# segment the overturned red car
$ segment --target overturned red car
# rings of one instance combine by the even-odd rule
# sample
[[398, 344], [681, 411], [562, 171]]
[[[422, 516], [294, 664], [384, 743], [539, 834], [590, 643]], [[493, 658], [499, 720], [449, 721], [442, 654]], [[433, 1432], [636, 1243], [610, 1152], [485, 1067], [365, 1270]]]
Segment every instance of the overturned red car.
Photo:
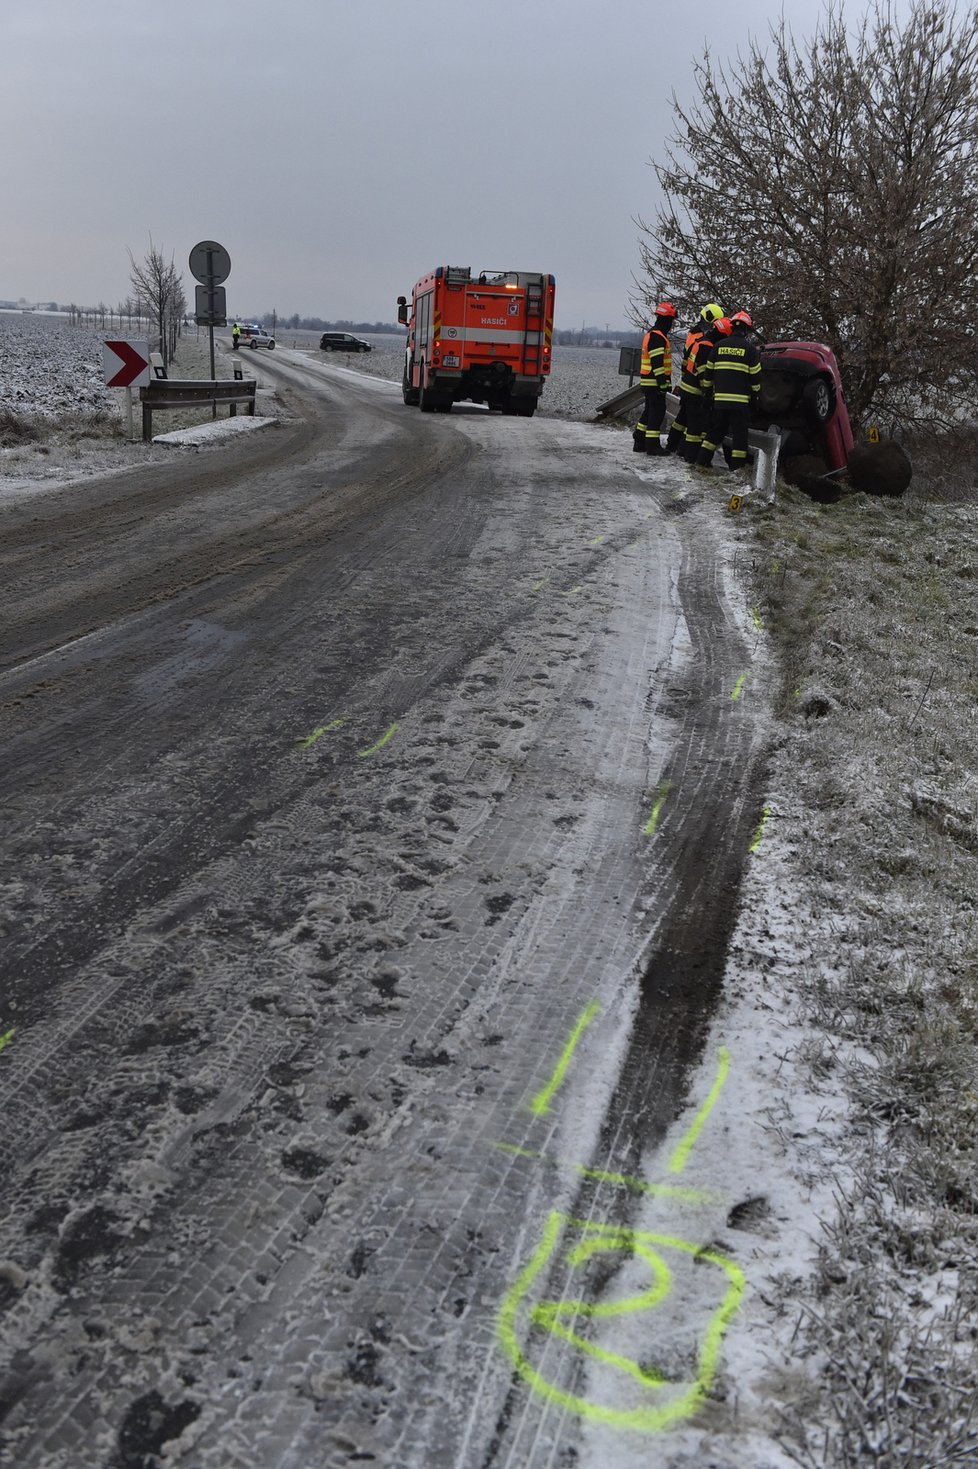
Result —
[[912, 464], [904, 449], [893, 441], [855, 444], [837, 361], [830, 348], [814, 341], [790, 341], [762, 345], [760, 389], [752, 415], [752, 426], [757, 430], [781, 429], [779, 468], [784, 478], [817, 500], [835, 501], [850, 489], [885, 496], [901, 496], [912, 478]]
[[761, 376], [759, 393], [753, 416], [753, 427], [764, 430], [776, 425], [783, 431], [781, 462], [800, 455], [819, 458], [824, 464], [824, 472], [845, 471], [854, 445], [836, 357], [828, 347], [814, 342], [796, 341], [766, 344], [761, 349]]

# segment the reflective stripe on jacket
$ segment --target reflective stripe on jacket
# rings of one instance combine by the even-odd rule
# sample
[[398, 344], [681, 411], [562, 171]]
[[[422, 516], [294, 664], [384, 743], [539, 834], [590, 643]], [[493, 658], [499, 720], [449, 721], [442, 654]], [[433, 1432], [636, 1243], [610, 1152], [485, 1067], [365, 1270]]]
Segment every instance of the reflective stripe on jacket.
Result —
[[743, 339], [738, 340], [735, 336], [716, 342], [710, 355], [709, 370], [703, 375], [703, 388], [712, 391], [714, 403], [718, 406], [747, 406], [760, 390], [760, 359], [757, 347]]
[[[702, 397], [703, 390], [698, 381], [698, 372], [709, 356], [708, 347], [704, 352], [705, 332], [691, 330], [687, 336], [684, 352], [679, 392]], [[704, 362], [700, 363], [701, 351]]]
[[671, 344], [667, 335], [653, 328], [646, 333], [641, 347], [640, 379], [644, 386], [660, 388], [665, 391], [670, 391], [672, 383], [672, 361]]

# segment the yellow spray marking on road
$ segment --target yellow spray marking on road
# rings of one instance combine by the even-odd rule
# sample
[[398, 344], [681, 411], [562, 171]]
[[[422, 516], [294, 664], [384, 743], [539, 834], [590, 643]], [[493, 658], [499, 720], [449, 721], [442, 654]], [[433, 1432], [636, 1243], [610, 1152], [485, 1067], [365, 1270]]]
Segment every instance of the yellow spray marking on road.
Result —
[[650, 817], [643, 829], [643, 833], [647, 836], [655, 836], [662, 808], [671, 788], [671, 782], [666, 781], [659, 786]]
[[537, 1115], [547, 1115], [551, 1110], [550, 1103], [563, 1080], [575, 1050], [585, 1030], [600, 1010], [598, 1002], [592, 1001], [579, 1018], [549, 1081], [535, 1096], [530, 1104], [530, 1110]]
[[615, 1247], [629, 1249], [630, 1253], [640, 1255], [649, 1263], [654, 1283], [641, 1295], [617, 1302], [591, 1303], [576, 1301], [543, 1302], [532, 1309], [531, 1318], [534, 1324], [544, 1327], [562, 1339], [580, 1348], [584, 1353], [609, 1364], [619, 1367], [644, 1385], [659, 1385], [663, 1379], [658, 1372], [646, 1372], [630, 1359], [598, 1347], [581, 1337], [561, 1322], [561, 1316], [601, 1319], [654, 1308], [670, 1293], [672, 1285], [671, 1273], [662, 1258], [636, 1237], [633, 1231], [622, 1228], [609, 1235], [598, 1234], [582, 1240], [566, 1257], [568, 1265], [575, 1266], [585, 1263], [596, 1254], [606, 1252], [610, 1239]]
[[758, 609], [755, 607], [751, 609], [755, 630], [762, 630], [762, 623]]
[[10, 1029], [0, 1036], [0, 1051], [2, 1051], [12, 1040], [16, 1032], [16, 1027]]
[[745, 673], [739, 676], [737, 680], [731, 696], [731, 701], [736, 701], [740, 698], [749, 675]]
[[730, 1056], [726, 1047], [720, 1047], [717, 1076], [705, 1101], [685, 1134], [669, 1160], [668, 1169], [669, 1173], [678, 1173], [684, 1169], [690, 1153], [719, 1097], [728, 1074]]
[[304, 748], [310, 746], [325, 734], [337, 728], [345, 722], [343, 718], [337, 718], [327, 725], [320, 727], [315, 730], [307, 737], [299, 742], [300, 746]]
[[[560, 1404], [585, 1418], [620, 1428], [654, 1433], [694, 1413], [708, 1394], [714, 1379], [723, 1335], [742, 1299], [746, 1285], [745, 1275], [731, 1259], [682, 1238], [577, 1220], [554, 1210], [549, 1216], [540, 1245], [504, 1299], [498, 1322], [499, 1340], [520, 1377], [547, 1401]], [[586, 1263], [595, 1253], [617, 1251], [646, 1261], [653, 1279], [647, 1292], [620, 1302], [593, 1304], [583, 1301], [540, 1302], [525, 1311], [529, 1327], [544, 1328], [589, 1357], [631, 1378], [645, 1392], [658, 1395], [675, 1389], [661, 1374], [623, 1355], [608, 1351], [573, 1331], [560, 1318], [591, 1320], [652, 1310], [671, 1294], [673, 1274], [663, 1257], [664, 1250], [715, 1266], [727, 1279], [726, 1289], [701, 1338], [694, 1380], [665, 1403], [641, 1401], [634, 1407], [612, 1406], [573, 1394], [547, 1381], [530, 1363], [518, 1339], [518, 1316], [533, 1285], [557, 1253], [558, 1242], [564, 1233], [581, 1235], [581, 1242], [566, 1252], [563, 1259], [569, 1267]]]
[[604, 534], [600, 534], [594, 538], [590, 541], [590, 545], [594, 546], [603, 543], [606, 538]]
[[358, 752], [358, 758], [365, 758], [370, 756], [382, 749], [392, 738], [399, 726], [397, 721], [389, 726], [387, 730], [375, 744], [364, 750]]
[[[745, 1294], [746, 1277], [734, 1260], [693, 1240], [576, 1218], [554, 1209], [547, 1218], [539, 1245], [502, 1300], [497, 1323], [498, 1340], [520, 1378], [546, 1401], [613, 1428], [656, 1434], [696, 1413], [713, 1386], [724, 1335]], [[663, 1372], [648, 1360], [647, 1352], [638, 1360], [602, 1340], [603, 1323], [628, 1316], [645, 1316], [685, 1289], [690, 1291], [689, 1311], [670, 1314], [667, 1340], [672, 1341], [677, 1327], [688, 1334], [689, 1345], [671, 1349], [680, 1353], [675, 1370]], [[591, 1300], [564, 1295], [560, 1300], [531, 1300], [535, 1284], [583, 1269], [585, 1290], [595, 1291], [587, 1266], [614, 1251], [632, 1271], [641, 1263], [650, 1272], [648, 1287], [619, 1300]], [[725, 1205], [726, 1197], [713, 1191], [671, 1184], [653, 1184], [633, 1176], [572, 1164], [579, 1176], [688, 1206]], [[530, 1352], [545, 1351], [552, 1340], [594, 1364], [586, 1397], [550, 1382], [530, 1361]], [[669, 1172], [681, 1173], [721, 1095], [730, 1067], [729, 1051], [720, 1047], [716, 1075], [708, 1095], [668, 1161]], [[533, 1098], [532, 1111], [547, 1115], [581, 1037], [600, 1007], [594, 1000], [579, 1017], [548, 1084]], [[494, 1144], [505, 1152], [560, 1166], [561, 1161], [511, 1144]], [[711, 1265], [718, 1276], [716, 1295], [701, 1267]], [[637, 1339], [648, 1342], [650, 1333], [644, 1322]], [[687, 1360], [696, 1362], [692, 1371], [679, 1365]], [[555, 1369], [564, 1379], [564, 1366]]]
[[539, 591], [547, 584], [549, 577], [543, 577], [531, 586], [531, 590], [534, 594]]
[[764, 806], [761, 817], [748, 850], [752, 853], [756, 852], [759, 848], [761, 844], [767, 819], [770, 814], [770, 806]]
[[575, 595], [582, 591], [582, 586], [580, 584], [573, 587], [566, 592], [565, 591], [565, 595], [570, 596]]
[[715, 1192], [664, 1184], [653, 1184], [629, 1175], [624, 1175], [586, 1167], [582, 1165], [574, 1165], [581, 1176], [620, 1185], [651, 1196], [672, 1198], [678, 1201], [699, 1205], [716, 1205], [724, 1202], [723, 1196]]

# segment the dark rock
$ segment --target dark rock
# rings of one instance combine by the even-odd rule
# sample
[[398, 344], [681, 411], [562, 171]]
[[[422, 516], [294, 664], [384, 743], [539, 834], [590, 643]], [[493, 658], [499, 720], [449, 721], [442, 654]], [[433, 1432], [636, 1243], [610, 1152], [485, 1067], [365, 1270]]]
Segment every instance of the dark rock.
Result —
[[899, 444], [892, 440], [882, 440], [877, 444], [868, 443], [855, 445], [849, 457], [848, 470], [848, 480], [853, 489], [869, 494], [895, 498], [903, 495], [912, 478], [912, 464], [908, 454]]

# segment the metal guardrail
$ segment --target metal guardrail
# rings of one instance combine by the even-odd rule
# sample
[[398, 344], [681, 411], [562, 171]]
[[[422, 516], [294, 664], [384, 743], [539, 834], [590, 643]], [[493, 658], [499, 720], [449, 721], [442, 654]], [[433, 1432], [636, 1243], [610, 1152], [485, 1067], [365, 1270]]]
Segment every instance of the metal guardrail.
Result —
[[154, 381], [138, 389], [142, 406], [142, 425], [143, 441], [150, 442], [152, 438], [152, 417], [155, 412], [189, 406], [211, 406], [216, 414], [217, 404], [229, 404], [229, 415], [235, 416], [238, 403], [244, 403], [247, 414], [255, 414], [256, 379], [236, 379], [229, 380], [179, 380], [169, 379]]
[[[755, 451], [753, 487], [770, 503], [774, 499], [778, 460], [782, 439], [782, 431], [778, 426], [773, 426], [765, 431], [750, 429], [748, 437], [749, 447]], [[644, 391], [640, 385], [630, 387], [598, 407], [596, 416], [600, 419], [623, 419], [642, 406]], [[667, 398], [667, 421], [664, 427], [670, 424], [678, 411], [679, 399], [675, 393], [668, 393]]]

